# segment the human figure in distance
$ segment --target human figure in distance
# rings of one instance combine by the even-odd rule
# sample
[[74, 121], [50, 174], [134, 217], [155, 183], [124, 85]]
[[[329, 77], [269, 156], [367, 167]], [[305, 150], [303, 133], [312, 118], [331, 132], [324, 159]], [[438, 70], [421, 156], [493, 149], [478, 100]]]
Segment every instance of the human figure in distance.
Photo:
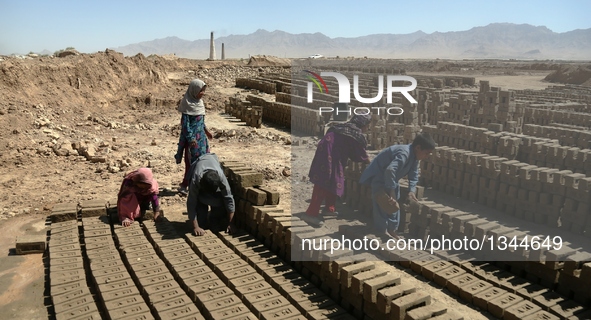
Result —
[[[204, 154], [195, 161], [191, 168], [192, 177], [190, 182], [187, 200], [187, 209], [189, 220], [192, 224], [193, 234], [197, 236], [201, 236], [205, 234], [205, 230], [208, 229], [215, 233], [225, 231], [231, 234], [236, 230], [233, 221], [235, 209], [235, 204], [230, 187], [219, 162], [218, 157], [214, 154]], [[212, 209], [210, 213], [208, 207]]]
[[323, 224], [320, 218], [320, 208], [323, 202], [325, 202], [325, 208], [322, 215], [327, 215], [336, 214], [335, 206], [337, 197], [341, 197], [344, 193], [344, 166], [346, 166], [348, 159], [358, 162], [364, 162], [369, 163], [369, 158], [366, 151], [367, 143], [365, 136], [363, 134], [368, 128], [371, 121], [371, 115], [354, 115], [347, 123], [335, 123], [331, 124], [327, 132], [319, 142], [310, 168], [309, 175], [310, 181], [314, 184], [311, 202], [302, 219], [312, 225], [319, 226]]
[[140, 168], [126, 175], [121, 185], [118, 195], [117, 207], [119, 220], [124, 227], [131, 225], [136, 219], [142, 217], [151, 204], [154, 214], [154, 221], [158, 220], [161, 213], [158, 195], [159, 191], [158, 182], [154, 179], [151, 169], [147, 168]]
[[[410, 145], [395, 145], [385, 148], [373, 159], [368, 167], [364, 171], [360, 179], [360, 183], [370, 185], [372, 190], [373, 214], [373, 221], [375, 229], [380, 233], [385, 233], [395, 238], [399, 238], [397, 231], [400, 220], [400, 211], [387, 212], [389, 207], [395, 207], [399, 208], [398, 201], [400, 198], [400, 188], [399, 181], [403, 176], [408, 176], [409, 184], [409, 199], [413, 201], [417, 201], [416, 194], [416, 186], [419, 176], [418, 169], [420, 160], [424, 160], [431, 155], [437, 145], [429, 134], [425, 133], [418, 134]], [[386, 196], [387, 206], [379, 200], [384, 198]]]
[[178, 111], [182, 113], [181, 120], [181, 131], [177, 151], [175, 155], [176, 164], [180, 164], [184, 157], [185, 171], [182, 182], [180, 185], [179, 192], [186, 195], [190, 177], [190, 168], [193, 162], [202, 155], [210, 152], [208, 138], [213, 139], [205, 124], [205, 105], [202, 98], [207, 87], [205, 83], [199, 79], [195, 79], [190, 82], [189, 86], [178, 107]]

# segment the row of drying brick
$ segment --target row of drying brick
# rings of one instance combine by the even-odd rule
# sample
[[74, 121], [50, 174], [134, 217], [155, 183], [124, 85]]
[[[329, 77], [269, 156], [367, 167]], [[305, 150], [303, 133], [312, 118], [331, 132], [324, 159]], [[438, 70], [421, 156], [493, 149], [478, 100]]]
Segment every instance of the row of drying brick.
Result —
[[270, 94], [275, 94], [277, 89], [276, 84], [273, 82], [264, 79], [256, 78], [258, 79], [252, 78], [236, 78], [236, 87], [245, 88], [249, 88], [253, 89]]
[[88, 287], [81, 248], [79, 240], [79, 235], [78, 224], [76, 220], [67, 221], [52, 223], [51, 227], [49, 245], [49, 272], [50, 292], [56, 319], [102, 319], [96, 303], [91, 292]]
[[242, 100], [237, 97], [230, 97], [228, 101], [225, 104], [225, 113], [235, 117], [242, 121], [246, 122], [246, 125], [257, 128], [260, 128], [262, 124], [263, 114], [263, 108], [260, 106], [253, 106], [250, 101]]
[[[381, 308], [383, 312], [379, 313], [376, 305], [378, 285], [372, 290], [376, 294], [366, 293], [369, 301], [364, 304], [363, 294], [361, 292], [364, 280], [378, 279], [372, 280], [385, 286], [396, 285], [397, 281], [389, 269], [382, 271], [384, 266], [380, 266], [380, 272], [370, 272], [352, 280], [354, 273], [348, 273], [345, 287], [341, 290], [341, 279], [340, 275], [330, 277], [331, 272], [322, 272], [319, 264], [314, 264], [309, 261], [301, 263], [302, 257], [296, 255], [301, 250], [295, 250], [291, 245], [295, 242], [294, 237], [314, 230], [301, 220], [292, 217], [290, 213], [286, 213], [282, 210], [269, 206], [253, 207], [249, 214], [241, 215], [237, 222], [258, 238], [262, 242], [258, 241], [251, 236], [246, 236], [239, 240], [243, 246], [258, 248], [266, 253], [270, 251], [271, 257], [275, 257], [275, 253], [290, 261], [301, 261], [296, 264], [296, 270], [301, 270], [303, 274], [311, 277], [313, 282], [324, 287], [325, 291], [333, 300], [340, 301], [348, 311], [354, 312], [359, 316], [368, 312], [376, 319], [380, 319], [380, 316], [390, 315], [390, 302], [396, 298], [402, 299], [394, 303], [396, 312], [392, 313], [393, 318], [406, 315], [405, 310], [425, 304], [424, 308], [420, 308], [410, 314], [411, 319], [420, 318], [418, 314], [433, 316], [446, 313], [446, 309], [439, 305], [430, 305], [430, 297], [414, 295], [403, 298], [401, 295], [413, 293], [412, 290], [395, 288], [390, 296], [390, 301], [383, 304], [388, 307]], [[342, 261], [340, 267], [335, 267], [338, 274], [342, 268], [347, 265], [347, 261]], [[245, 248], [235, 250], [242, 252]], [[278, 262], [283, 266], [283, 262]], [[283, 267], [289, 269], [292, 267]]]
[[559, 123], [586, 127], [588, 128], [591, 121], [591, 113], [574, 112], [566, 110], [554, 110], [534, 108], [525, 108], [525, 124], [547, 125], [554, 122]]
[[355, 254], [350, 250], [339, 250], [334, 252], [310, 249], [303, 244], [302, 240], [331, 241], [330, 237], [307, 225], [302, 226], [292, 226], [289, 230], [293, 238], [293, 244], [291, 248], [292, 260], [297, 261], [296, 266], [312, 274], [312, 278], [319, 282], [325, 292], [338, 301], [346, 309], [351, 311], [359, 319], [463, 319], [463, 316], [454, 312], [441, 303], [432, 300], [431, 296], [421, 291], [417, 291], [415, 287], [401, 281], [401, 276], [397, 269], [368, 254]]
[[[170, 267], [176, 273], [176, 277], [193, 299], [200, 307], [209, 319], [227, 319], [231, 317], [239, 317], [245, 319], [255, 319], [302, 318], [295, 308], [285, 301], [275, 300], [276, 295], [261, 295], [259, 287], [253, 285], [256, 281], [256, 272], [235, 262], [240, 261], [215, 235], [209, 233], [201, 237], [196, 237], [187, 234], [184, 239], [180, 238], [172, 226], [165, 221], [157, 224], [147, 222], [144, 226], [149, 237]], [[260, 297], [269, 298], [259, 301]], [[187, 260], [191, 261], [187, 268]]]
[[574, 129], [564, 128], [549, 126], [543, 126], [531, 124], [525, 124], [523, 127], [524, 134], [533, 136], [550, 138], [551, 139], [556, 139], [561, 145], [570, 146], [575, 146], [583, 149], [590, 148], [589, 144], [591, 141], [591, 131], [578, 130]]
[[[530, 136], [503, 132], [497, 133], [480, 128], [445, 122], [441, 122], [436, 126], [423, 126], [423, 131], [430, 133], [438, 144], [453, 147], [474, 151], [507, 158], [511, 160], [517, 160], [539, 166], [545, 166], [560, 169], [568, 169], [578, 173], [591, 172], [591, 167], [586, 159], [591, 159], [591, 151], [560, 142], [559, 140], [534, 134]], [[583, 143], [588, 147], [589, 140]]]
[[246, 100], [251, 102], [252, 105], [258, 106], [262, 106], [262, 119], [265, 121], [277, 124], [283, 126], [287, 128], [291, 128], [292, 106], [288, 104], [278, 102], [270, 101], [262, 97], [257, 96], [253, 95], [247, 95]]
[[581, 252], [564, 245], [559, 249], [547, 250], [542, 249], [536, 250], [524, 247], [517, 247], [512, 251], [507, 249], [494, 252], [490, 246], [496, 247], [500, 236], [517, 239], [517, 243], [521, 243], [529, 235], [524, 232], [498, 224], [468, 213], [459, 211], [430, 201], [422, 202], [413, 202], [408, 208], [411, 218], [411, 226], [412, 234], [420, 239], [424, 239], [428, 236], [432, 239], [437, 239], [444, 236], [450, 239], [485, 239], [481, 250], [469, 251], [470, 255], [480, 260], [499, 261], [506, 261], [504, 266], [516, 276], [523, 276], [530, 282], [540, 284], [548, 288], [554, 288], [560, 294], [572, 298], [581, 303], [587, 303], [591, 301], [591, 294], [586, 288], [591, 285], [591, 263], [584, 263], [591, 258], [591, 253]]
[[[426, 251], [416, 250], [390, 250], [382, 244], [382, 250], [375, 251], [384, 259], [398, 262], [402, 267], [407, 268], [446, 289], [463, 300], [477, 307], [481, 310], [490, 312], [493, 316], [503, 319], [586, 319], [590, 312], [580, 304], [559, 295], [537, 284], [533, 284], [528, 280], [515, 276], [490, 263], [477, 263], [469, 262], [470, 258], [467, 254], [450, 254], [443, 252], [430, 253]], [[349, 227], [344, 227], [339, 230], [349, 237], [357, 237], [361, 234], [366, 234], [371, 230], [361, 230]]]
[[108, 201], [100, 200], [91, 200], [89, 201], [84, 201], [80, 203], [64, 203], [56, 204], [52, 209], [52, 211], [49, 217], [53, 223], [65, 221], [76, 220], [79, 218], [90, 217], [96, 217], [106, 215], [108, 208], [113, 208], [117, 205], [115, 200]]
[[[117, 245], [125, 264], [131, 273], [131, 278], [136, 283], [139, 290], [156, 316], [161, 319], [206, 319], [200, 313], [197, 307], [189, 297], [181, 288], [152, 245], [145, 236], [139, 224], [133, 224], [129, 227], [115, 225], [114, 229]], [[131, 305], [136, 304], [136, 299], [125, 298], [124, 302]]]
[[435, 188], [497, 209], [528, 221], [544, 224], [553, 227], [561, 227], [574, 233], [591, 235], [591, 179], [582, 174], [574, 174], [570, 171], [539, 167], [504, 158], [447, 147], [436, 148], [433, 156], [421, 163], [421, 184]]
[[[498, 224], [490, 222], [472, 215], [439, 205], [432, 210], [420, 211], [421, 214], [417, 214], [417, 210], [408, 210], [406, 206], [402, 207], [401, 222], [401, 229], [410, 227], [414, 235], [425, 237], [430, 233], [432, 237], [444, 235], [461, 239], [465, 234], [469, 234], [480, 240], [489, 230], [496, 235], [515, 236], [523, 236], [524, 234], [510, 233], [514, 231], [502, 227]], [[532, 262], [522, 263], [516, 262], [512, 266], [515, 273], [527, 273], [530, 281], [544, 284], [549, 287], [554, 287], [558, 283], [558, 279], [562, 279], [559, 286], [560, 292], [567, 296], [573, 296], [575, 290], [577, 299], [582, 302], [586, 301], [587, 296], [581, 288], [571, 291], [575, 283], [579, 282], [579, 277], [582, 266], [579, 262], [586, 257], [573, 257], [564, 270], [548, 270], [543, 264]], [[348, 173], [347, 181], [352, 181], [353, 186], [361, 187], [345, 194], [347, 204], [352, 203], [354, 196], [365, 197], [365, 199], [359, 200], [359, 207], [371, 206], [369, 190], [359, 190], [365, 188], [356, 184], [363, 169], [363, 164], [348, 166], [346, 174]], [[495, 254], [487, 256], [481, 251], [478, 259], [513, 260], [524, 260], [521, 256], [499, 257]], [[570, 254], [576, 254], [571, 249]], [[568, 257], [560, 257], [568, 260]], [[474, 236], [477, 232], [479, 236]]]

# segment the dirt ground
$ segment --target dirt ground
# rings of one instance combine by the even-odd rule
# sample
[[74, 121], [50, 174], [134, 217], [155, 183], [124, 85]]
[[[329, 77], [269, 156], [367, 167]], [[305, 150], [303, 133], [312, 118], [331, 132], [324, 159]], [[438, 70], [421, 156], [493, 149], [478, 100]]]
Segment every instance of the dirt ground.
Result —
[[[15, 238], [21, 234], [44, 234], [47, 213], [56, 203], [115, 198], [124, 175], [131, 170], [150, 164], [161, 187], [175, 191], [182, 178], [184, 165], [176, 165], [173, 158], [178, 140], [180, 114], [175, 110], [191, 79], [198, 77], [208, 84], [205, 100], [208, 108], [206, 122], [215, 137], [210, 143], [211, 150], [223, 160], [240, 160], [265, 175], [264, 185], [281, 193], [281, 207], [295, 213], [305, 210], [312, 186], [304, 176], [314, 153], [316, 138], [292, 136], [288, 129], [264, 123], [261, 129], [254, 129], [222, 113], [224, 103], [230, 96], [250, 92], [234, 87], [235, 77], [254, 77], [260, 72], [290, 72], [281, 66], [247, 66], [245, 61], [212, 62], [141, 55], [125, 59], [120, 53], [109, 51], [103, 53], [57, 58], [18, 59], [5, 57], [0, 63], [0, 245], [0, 319], [47, 319], [44, 280], [45, 272], [42, 254], [14, 255]], [[490, 80], [491, 85], [511, 89], [540, 89], [551, 84], [541, 81], [550, 71], [545, 70], [533, 74], [529, 71], [507, 75], [481, 73], [477, 78]], [[404, 274], [408, 281], [413, 281], [436, 299], [463, 313], [469, 319], [488, 319], [485, 315], [459, 302], [440, 288], [416, 279], [414, 274]], [[185, 198], [176, 195], [163, 197], [161, 202], [167, 218], [177, 221], [185, 221]], [[86, 145], [106, 161], [93, 163], [71, 148], [72, 144]], [[296, 147], [291, 145], [296, 139], [301, 143]], [[417, 71], [427, 75], [428, 70]]]

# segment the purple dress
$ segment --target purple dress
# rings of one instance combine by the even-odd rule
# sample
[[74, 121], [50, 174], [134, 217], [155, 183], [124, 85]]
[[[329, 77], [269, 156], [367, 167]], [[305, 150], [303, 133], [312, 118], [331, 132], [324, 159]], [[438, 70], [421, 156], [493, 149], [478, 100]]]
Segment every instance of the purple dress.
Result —
[[345, 135], [333, 132], [328, 132], [319, 142], [309, 173], [310, 181], [316, 185], [340, 197], [344, 194], [344, 167], [347, 163], [348, 158], [355, 162], [362, 162], [367, 160], [368, 156], [362, 144], [353, 138]]

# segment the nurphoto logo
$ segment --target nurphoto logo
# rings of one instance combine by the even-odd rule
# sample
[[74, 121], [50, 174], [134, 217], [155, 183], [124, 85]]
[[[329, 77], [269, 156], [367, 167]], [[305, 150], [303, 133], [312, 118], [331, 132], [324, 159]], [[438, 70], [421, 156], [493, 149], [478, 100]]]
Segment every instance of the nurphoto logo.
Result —
[[[307, 103], [313, 103], [313, 85], [315, 84], [321, 93], [330, 94], [324, 78], [325, 77], [333, 77], [337, 80], [338, 86], [338, 102], [341, 104], [347, 104], [351, 102], [351, 84], [348, 78], [342, 74], [337, 72], [322, 72], [319, 74], [308, 70], [304, 70], [309, 80], [307, 87]], [[392, 104], [392, 95], [397, 92], [402, 94], [410, 103], [415, 104], [419, 103], [408, 93], [416, 88], [417, 82], [415, 78], [403, 75], [386, 75], [386, 105]], [[353, 75], [353, 90], [354, 98], [359, 102], [365, 104], [373, 104], [382, 100], [384, 92], [384, 75], [378, 75], [378, 90], [376, 96], [367, 98], [361, 96], [359, 92], [359, 75]], [[380, 110], [384, 110], [390, 115], [401, 115], [404, 111], [399, 107], [391, 107], [384, 106], [380, 107], [355, 107], [348, 110], [337, 109], [336, 112], [353, 113], [359, 115], [371, 114], [371, 110], [377, 110], [377, 114], [380, 115]], [[335, 110], [331, 107], [319, 107], [319, 113], [333, 113]], [[393, 86], [396, 81], [410, 82], [410, 86]]]

